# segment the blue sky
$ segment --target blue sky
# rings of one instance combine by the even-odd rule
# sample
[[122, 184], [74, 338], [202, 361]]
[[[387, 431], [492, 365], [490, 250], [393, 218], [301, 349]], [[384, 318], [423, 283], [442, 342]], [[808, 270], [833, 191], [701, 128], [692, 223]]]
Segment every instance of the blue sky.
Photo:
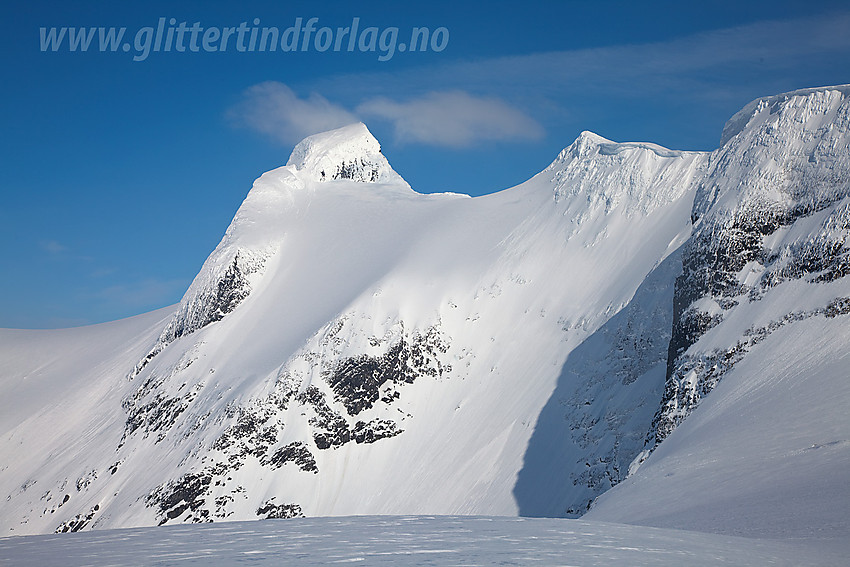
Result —
[[[791, 2], [454, 2], [182, 2], [31, 3], [4, 9], [0, 27], [2, 122], [0, 245], [4, 262], [0, 282], [0, 327], [62, 327], [113, 320], [175, 303], [217, 243], [256, 176], [284, 163], [299, 137], [354, 119], [362, 119], [379, 139], [391, 164], [418, 192], [457, 191], [478, 195], [516, 185], [540, 171], [584, 129], [617, 141], [647, 140], [676, 149], [715, 149], [724, 121], [752, 98], [800, 88], [850, 82], [850, 9], [845, 1]], [[364, 27], [398, 28], [398, 43], [409, 36], [413, 27], [446, 28], [448, 41], [438, 50], [396, 52], [380, 62], [381, 51], [320, 51], [311, 42], [306, 52], [240, 52], [232, 46], [224, 52], [150, 52], [144, 61], [133, 61], [136, 51], [40, 51], [40, 27], [126, 27], [129, 40], [144, 27], [156, 27], [161, 17], [209, 28], [249, 26], [286, 28], [316, 17], [315, 28]]]

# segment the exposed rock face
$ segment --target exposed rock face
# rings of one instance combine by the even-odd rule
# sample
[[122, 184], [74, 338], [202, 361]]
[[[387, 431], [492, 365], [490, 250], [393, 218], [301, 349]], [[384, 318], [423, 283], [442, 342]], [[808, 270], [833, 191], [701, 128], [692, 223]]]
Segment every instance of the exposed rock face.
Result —
[[65, 533], [81, 531], [89, 525], [94, 517], [100, 509], [100, 505], [95, 505], [88, 513], [76, 515], [73, 519], [62, 523], [56, 528], [55, 533]]
[[315, 459], [307, 446], [302, 442], [295, 441], [277, 450], [266, 462], [274, 468], [279, 467], [291, 462], [295, 463], [302, 471], [318, 473]]
[[273, 504], [274, 497], [266, 502], [256, 510], [256, 515], [262, 519], [282, 519], [300, 517], [304, 516], [299, 505], [295, 504]]
[[146, 505], [151, 506], [156, 506], [161, 516], [160, 525], [179, 517], [188, 511], [190, 513], [189, 518], [194, 522], [211, 521], [209, 510], [203, 508], [208, 491], [213, 479], [211, 474], [207, 470], [199, 473], [188, 473], [176, 480], [165, 483], [152, 492], [146, 499]]
[[250, 293], [252, 288], [251, 281], [262, 275], [267, 259], [274, 254], [273, 249], [253, 251], [238, 248], [231, 261], [218, 270], [214, 265], [197, 277], [182, 300], [178, 311], [163, 331], [154, 347], [136, 366], [130, 376], [134, 377], [140, 373], [150, 361], [169, 344], [179, 338], [194, 332], [222, 319], [234, 310]]
[[333, 390], [335, 399], [343, 404], [350, 415], [354, 416], [369, 408], [383, 396], [391, 399], [397, 395], [394, 387], [404, 383], [413, 383], [418, 376], [442, 377], [443, 373], [451, 371], [451, 366], [440, 362], [439, 357], [447, 351], [448, 347], [436, 327], [430, 327], [424, 335], [415, 331], [409, 339], [403, 334], [398, 342], [390, 346], [386, 353], [379, 357], [365, 355], [343, 359], [325, 372], [325, 378]]
[[250, 287], [248, 276], [260, 270], [263, 264], [261, 260], [250, 261], [237, 252], [233, 260], [209, 289], [204, 289], [193, 302], [185, 304], [169, 325], [165, 329], [161, 338], [162, 343], [167, 344], [179, 338], [204, 327], [209, 324], [220, 320], [227, 314], [233, 311], [250, 293]]

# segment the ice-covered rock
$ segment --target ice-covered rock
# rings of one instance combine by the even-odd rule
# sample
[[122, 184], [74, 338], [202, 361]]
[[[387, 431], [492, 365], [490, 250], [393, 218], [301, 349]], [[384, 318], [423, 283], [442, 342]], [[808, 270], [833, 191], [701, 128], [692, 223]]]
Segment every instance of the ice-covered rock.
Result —
[[[697, 227], [684, 252], [684, 271], [676, 285], [673, 332], [668, 359], [668, 381], [663, 406], [656, 419], [652, 444], [665, 438], [751, 347], [752, 335], [761, 325], [748, 330], [750, 337], [740, 335], [744, 329], [734, 327], [713, 334], [724, 337], [722, 343], [697, 344], [708, 331], [733, 316], [737, 310], [749, 310], [781, 283], [812, 284], [813, 294], [819, 283], [834, 282], [850, 273], [850, 251], [847, 247], [850, 219], [850, 85], [805, 90], [759, 99], [747, 105], [728, 122], [723, 135], [723, 145], [710, 156], [705, 176], [699, 182], [692, 215]], [[776, 326], [801, 310], [799, 306], [785, 305], [771, 315]], [[834, 294], [810, 309], [824, 308], [838, 296]]]

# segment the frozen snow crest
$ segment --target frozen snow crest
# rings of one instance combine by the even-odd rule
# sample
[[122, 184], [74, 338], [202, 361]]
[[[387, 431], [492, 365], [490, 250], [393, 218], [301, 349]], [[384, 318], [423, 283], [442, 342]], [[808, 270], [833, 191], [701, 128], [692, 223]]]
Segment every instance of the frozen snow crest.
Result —
[[337, 179], [349, 179], [359, 182], [398, 183], [406, 183], [391, 167], [381, 152], [379, 143], [362, 122], [307, 137], [295, 146], [286, 166], [294, 166], [300, 172], [306, 172], [309, 177], [317, 181], [327, 181]]
[[769, 110], [769, 116], [777, 113], [783, 106], [790, 107], [797, 112], [800, 123], [805, 121], [810, 115], [836, 105], [850, 96], [850, 84], [803, 89], [756, 99], [748, 104], [729, 119], [725, 125], [721, 134], [720, 147], [724, 146], [727, 142], [739, 134], [765, 110]]
[[600, 211], [607, 214], [620, 207], [627, 215], [647, 214], [681, 197], [688, 192], [692, 180], [705, 157], [705, 153], [675, 151], [647, 142], [631, 142], [617, 143], [588, 131], [583, 131], [575, 142], [561, 152], [558, 157], [545, 171], [555, 189], [555, 201], [569, 202], [576, 208], [568, 213], [578, 225]]

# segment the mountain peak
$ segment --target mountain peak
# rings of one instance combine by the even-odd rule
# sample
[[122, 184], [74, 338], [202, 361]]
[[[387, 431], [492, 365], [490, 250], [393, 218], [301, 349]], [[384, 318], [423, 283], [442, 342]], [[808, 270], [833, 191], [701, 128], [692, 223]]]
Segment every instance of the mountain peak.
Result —
[[616, 155], [629, 150], [637, 149], [651, 152], [662, 158], [679, 157], [684, 153], [676, 150], [671, 150], [656, 144], [647, 142], [615, 142], [589, 131], [582, 131], [573, 143], [562, 151], [557, 161], [562, 161], [571, 156], [575, 158], [587, 158], [593, 155]]
[[845, 181], [850, 173], [850, 163], [846, 151], [850, 137], [850, 84], [799, 90], [757, 99], [749, 103], [726, 123], [721, 138], [721, 146], [713, 155], [707, 174], [695, 197], [693, 219], [702, 218], [712, 209], [718, 222], [725, 223], [730, 218], [772, 218], [771, 222], [787, 223], [794, 215], [820, 210], [850, 194], [850, 187]]
[[610, 212], [620, 206], [630, 214], [636, 213], [647, 214], [685, 195], [706, 154], [671, 150], [656, 144], [645, 142], [615, 142], [591, 132], [583, 131], [572, 144], [563, 150], [544, 172], [554, 187], [556, 201], [565, 200], [572, 203], [574, 217], [578, 223], [598, 211]]
[[[764, 110], [769, 110], [768, 116], [775, 114], [784, 108], [788, 110], [798, 110], [803, 107], [808, 107], [808, 110], [803, 110], [802, 115], [809, 115], [813, 112], [822, 114], [831, 107], [835, 107], [842, 101], [850, 96], [850, 84], [803, 89], [760, 98], [754, 100], [745, 106], [728, 120], [724, 127], [721, 135], [720, 146], [724, 146], [727, 142], [739, 134], [762, 114]], [[806, 116], [802, 116], [798, 122], [804, 123]]]
[[562, 151], [560, 157], [565, 157], [570, 154], [576, 157], [581, 157], [585, 156], [599, 146], [603, 144], [609, 144], [613, 142], [601, 136], [590, 131], [582, 131], [573, 143]]
[[293, 166], [299, 171], [305, 172], [308, 177], [316, 181], [326, 181], [338, 179], [348, 179], [360, 182], [404, 182], [402, 178], [393, 170], [381, 152], [380, 144], [363, 123], [359, 122], [333, 130], [309, 136], [296, 145], [286, 165]]

